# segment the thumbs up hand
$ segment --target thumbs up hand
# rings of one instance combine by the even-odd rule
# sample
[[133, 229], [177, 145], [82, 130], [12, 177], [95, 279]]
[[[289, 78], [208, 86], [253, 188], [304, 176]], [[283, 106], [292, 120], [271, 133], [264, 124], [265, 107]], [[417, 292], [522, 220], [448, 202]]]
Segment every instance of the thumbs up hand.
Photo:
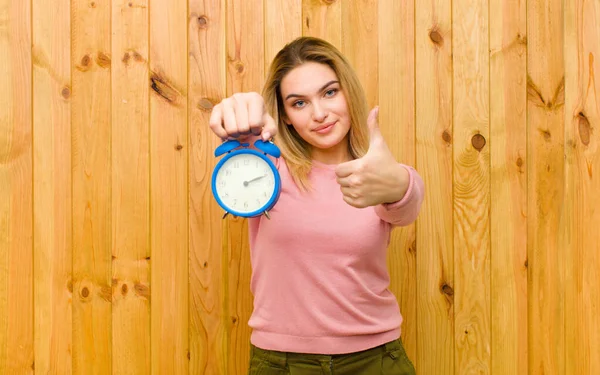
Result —
[[379, 108], [375, 107], [370, 113], [367, 121], [370, 135], [370, 143], [368, 151], [362, 158], [339, 164], [336, 169], [337, 180], [343, 194], [343, 200], [352, 206], [359, 208], [400, 201], [408, 189], [409, 173], [402, 165], [397, 162], [388, 147], [382, 135], [377, 121]]

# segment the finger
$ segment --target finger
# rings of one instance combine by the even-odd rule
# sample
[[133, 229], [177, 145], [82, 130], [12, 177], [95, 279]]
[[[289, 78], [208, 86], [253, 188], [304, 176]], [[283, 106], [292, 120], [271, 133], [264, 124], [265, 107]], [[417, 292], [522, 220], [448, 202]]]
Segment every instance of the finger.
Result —
[[363, 206], [361, 206], [359, 201], [351, 197], [344, 195], [343, 198], [344, 201], [351, 206], [358, 208], [363, 208]]
[[261, 134], [262, 129], [264, 125], [264, 121], [263, 116], [265, 112], [264, 102], [262, 97], [258, 93], [250, 96], [248, 103], [247, 109], [248, 113], [248, 121], [250, 130], [252, 134], [257, 135]]
[[235, 137], [239, 136], [238, 128], [237, 127], [235, 111], [233, 103], [231, 99], [226, 99], [222, 101], [223, 122], [223, 126], [225, 130], [229, 136]]
[[262, 130], [261, 137], [264, 141], [267, 141], [273, 137], [277, 134], [277, 125], [274, 120], [266, 111], [263, 117], [264, 126]]
[[209, 125], [211, 129], [216, 135], [222, 139], [225, 139], [229, 136], [223, 127], [223, 120], [222, 107], [219, 103], [213, 107], [209, 121]]
[[380, 107], [376, 106], [370, 112], [368, 116], [367, 123], [369, 130], [373, 131], [374, 130], [378, 129], [378, 118], [379, 108]]
[[233, 103], [235, 114], [237, 130], [239, 134], [250, 134], [250, 128], [248, 122], [248, 114], [247, 101], [240, 97], [234, 95], [233, 97], [234, 105]]
[[335, 171], [337, 177], [342, 178], [347, 177], [354, 173], [356, 169], [356, 160], [352, 160], [354, 161], [351, 161], [339, 164], [336, 168]]
[[346, 187], [350, 187], [351, 185], [349, 176], [345, 177], [338, 177], [336, 178], [337, 182], [342, 188]]

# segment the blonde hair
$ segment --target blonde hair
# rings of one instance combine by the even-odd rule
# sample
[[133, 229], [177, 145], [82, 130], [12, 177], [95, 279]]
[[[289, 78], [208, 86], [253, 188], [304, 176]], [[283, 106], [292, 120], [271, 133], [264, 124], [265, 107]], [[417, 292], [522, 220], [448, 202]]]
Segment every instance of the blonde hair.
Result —
[[280, 50], [271, 63], [263, 90], [263, 95], [267, 109], [277, 123], [278, 129], [278, 135], [275, 142], [279, 147], [294, 180], [300, 189], [305, 191], [310, 188], [308, 177], [311, 167], [311, 149], [309, 144], [301, 138], [292, 126], [288, 126], [285, 121], [285, 111], [280, 87], [283, 79], [291, 70], [307, 62], [314, 62], [327, 65], [334, 71], [340, 83], [340, 87], [346, 98], [350, 119], [350, 127], [348, 141], [348, 149], [352, 158], [360, 158], [367, 152], [369, 142], [366, 121], [368, 113], [367, 101], [362, 87], [356, 74], [347, 60], [334, 46], [323, 40], [312, 37], [300, 37], [289, 43]]

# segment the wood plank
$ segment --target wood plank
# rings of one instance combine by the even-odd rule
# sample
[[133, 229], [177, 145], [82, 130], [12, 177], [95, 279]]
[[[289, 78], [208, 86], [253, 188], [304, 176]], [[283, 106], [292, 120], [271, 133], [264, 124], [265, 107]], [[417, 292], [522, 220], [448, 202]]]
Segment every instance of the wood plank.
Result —
[[116, 57], [112, 70], [112, 192], [112, 233], [113, 303], [112, 348], [113, 356], [112, 371], [116, 374], [150, 374], [150, 300], [148, 294], [150, 277], [149, 214], [149, 119], [148, 52], [148, 0], [120, 0], [112, 2], [112, 56]]
[[72, 370], [71, 350], [72, 346], [72, 211], [71, 124], [71, 49], [70, 0], [33, 0], [33, 85], [34, 183], [34, 261], [35, 293], [34, 297], [35, 315], [35, 370], [40, 373], [71, 374]]
[[151, 268], [151, 374], [187, 374], [189, 369], [188, 306], [189, 297], [188, 284], [189, 231], [188, 218], [188, 181], [187, 68], [188, 60], [187, 49], [187, 0], [154, 0], [150, 7], [150, 112], [150, 208]]
[[491, 0], [490, 6], [490, 132], [493, 138], [490, 147], [491, 161], [491, 333], [493, 340], [491, 348], [491, 374], [528, 374], [527, 355], [527, 181], [526, 158], [527, 154], [526, 73], [527, 55], [526, 26], [526, 2], [515, 3], [501, 0]]
[[[380, 109], [379, 124], [388, 146], [398, 161], [408, 165], [415, 166], [415, 47], [415, 2], [411, 1], [380, 0], [378, 6], [378, 44], [379, 48], [378, 61], [379, 78], [378, 91]], [[415, 363], [417, 356], [417, 337], [416, 250], [416, 225], [409, 226], [395, 229], [392, 233], [392, 238], [388, 253], [388, 267], [391, 279], [390, 288], [397, 297], [403, 319], [401, 330], [403, 344], [410, 359]]]
[[225, 279], [222, 271], [224, 267], [221, 234], [223, 212], [212, 197], [211, 182], [212, 172], [218, 159], [214, 157], [214, 150], [222, 142], [210, 130], [208, 124], [212, 107], [224, 97], [226, 88], [225, 31], [225, 0], [192, 0], [189, 4], [190, 19], [189, 50], [189, 107], [190, 147], [189, 151], [190, 201], [189, 219], [190, 231], [190, 318], [190, 374], [228, 374], [228, 328], [231, 320], [225, 312]]
[[[265, 61], [264, 34], [264, 5], [263, 0], [258, 0], [251, 2], [244, 0], [227, 0], [227, 74], [226, 91], [227, 97], [237, 92], [261, 91], [263, 82]], [[225, 298], [228, 302], [226, 312], [231, 320], [229, 355], [229, 371], [234, 374], [241, 374], [247, 372], [249, 360], [249, 341], [251, 332], [248, 323], [253, 307], [253, 296], [249, 293], [251, 272], [247, 223], [245, 219], [228, 217], [227, 221], [229, 237], [225, 245], [228, 250], [228, 263], [227, 276], [223, 280], [228, 282]]]
[[454, 210], [455, 318], [455, 374], [490, 374], [491, 341], [490, 320], [490, 186], [489, 77], [488, 2], [476, 0], [460, 0], [452, 2], [453, 36], [454, 96], [454, 141], [453, 145], [454, 167], [453, 179], [454, 189]]
[[600, 123], [600, 81], [595, 74], [600, 70], [600, 3], [591, 1], [564, 2], [565, 10], [564, 48], [566, 81], [565, 86], [565, 180], [566, 186], [562, 222], [566, 231], [561, 247], [566, 253], [565, 271], [566, 279], [565, 315], [566, 353], [564, 374], [600, 374], [600, 358], [596, 355], [600, 350], [600, 269], [600, 233], [597, 226], [600, 221], [600, 200], [598, 196], [600, 185], [597, 174], [600, 169], [600, 135], [597, 130]]
[[527, 38], [528, 42], [527, 57], [528, 85], [527, 119], [528, 123], [527, 137], [528, 203], [528, 231], [527, 235], [529, 276], [528, 302], [529, 372], [536, 374], [564, 374], [565, 353], [564, 306], [565, 289], [563, 281], [564, 271], [565, 250], [560, 244], [562, 225], [560, 221], [564, 194], [564, 76], [563, 23], [564, 19], [563, 2], [559, 0], [528, 0], [527, 5]]
[[378, 54], [378, 0], [357, 0], [342, 3], [342, 51], [354, 68], [364, 89], [367, 98], [367, 102], [370, 110], [379, 103], [379, 87], [378, 62], [377, 58]]
[[72, 8], [72, 81], [73, 87], [72, 108], [73, 228], [73, 268], [74, 286], [73, 311], [73, 373], [78, 374], [105, 374], [111, 372], [111, 309], [112, 305], [111, 234], [111, 87], [110, 58], [111, 46], [110, 3], [75, 0], [71, 2]]
[[264, 22], [265, 36], [265, 66], [264, 71], [266, 76], [272, 60], [282, 47], [296, 38], [302, 36], [302, 0], [265, 0], [265, 18]]
[[428, 5], [415, 7], [416, 80], [415, 93], [416, 117], [416, 168], [421, 174], [425, 184], [425, 197], [416, 228], [416, 235], [418, 259], [416, 264], [417, 284], [417, 353], [415, 365], [421, 375], [454, 375], [454, 279], [452, 179], [453, 173], [452, 151], [453, 125], [452, 109], [453, 99], [452, 84], [453, 80], [451, 3], [443, 0], [437, 0]]
[[342, 1], [330, 0], [302, 0], [302, 7], [303, 20], [302, 24], [303, 30], [303, 35], [320, 38], [326, 40], [342, 51]]
[[31, 27], [31, 2], [19, 2], [8, 0], [0, 0], [0, 74], [2, 78], [0, 85], [0, 156], [0, 373], [28, 374], [33, 372], [34, 351], [33, 306], [33, 249], [32, 232], [33, 228], [32, 121]]

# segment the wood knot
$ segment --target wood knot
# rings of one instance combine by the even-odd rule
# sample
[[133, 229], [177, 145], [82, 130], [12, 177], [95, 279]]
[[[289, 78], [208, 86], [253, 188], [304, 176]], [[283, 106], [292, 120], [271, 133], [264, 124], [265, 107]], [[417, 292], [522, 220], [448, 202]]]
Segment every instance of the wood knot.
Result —
[[90, 5], [91, 8], [96, 8], [96, 3], [95, 2], [91, 2]]
[[592, 129], [591, 128], [589, 121], [583, 112], [578, 113], [578, 129], [581, 142], [586, 146], [588, 146], [590, 142], [590, 134]]
[[208, 267], [208, 263], [206, 260], [203, 264], [204, 269], [205, 268]]
[[417, 243], [414, 239], [410, 246], [408, 250], [410, 254], [416, 254], [417, 248]]
[[446, 295], [449, 296], [453, 296], [454, 292], [452, 287], [445, 283], [443, 283], [440, 288], [441, 292]]
[[150, 300], [150, 290], [148, 286], [138, 283], [137, 282], [134, 286], [134, 290], [136, 295], [145, 299]]
[[128, 288], [127, 284], [123, 284], [121, 288], [121, 291], [124, 297], [128, 292]]
[[179, 144], [178, 143], [175, 147], [176, 150], [179, 151], [183, 149], [183, 146]]
[[542, 135], [543, 136], [545, 141], [550, 142], [551, 140], [551, 134], [549, 130], [541, 129], [539, 130]]
[[237, 320], [237, 318], [235, 317], [231, 317], [232, 323], [235, 324], [236, 324]]
[[129, 7], [133, 7], [133, 3], [131, 2], [129, 2], [128, 5]]
[[73, 283], [71, 279], [70, 278], [67, 282], [66, 286], [68, 291], [70, 292], [68, 293], [73, 293]]
[[70, 97], [71, 93], [70, 88], [67, 86], [66, 86], [61, 90], [61, 94], [64, 99], [68, 99]]
[[519, 168], [523, 166], [523, 161], [521, 157], [518, 157], [516, 163], [517, 167], [519, 167]]
[[84, 55], [80, 62], [80, 70], [84, 71], [88, 70], [91, 64], [91, 59], [89, 55]]
[[167, 80], [155, 73], [152, 73], [150, 78], [152, 91], [154, 91], [161, 97], [170, 103], [175, 103], [179, 94], [178, 92]]
[[197, 21], [199, 29], [206, 29], [208, 26], [208, 19], [205, 15], [198, 17]]
[[430, 31], [429, 36], [430, 39], [434, 44], [438, 46], [442, 46], [444, 41], [443, 37], [439, 31], [439, 30], [435, 28]]
[[131, 55], [127, 52], [126, 51], [122, 59], [121, 60], [123, 63], [128, 64], [129, 61], [131, 56], [129, 56]]
[[452, 137], [449, 131], [448, 130], [444, 130], [443, 134], [442, 132], [442, 137], [443, 141], [447, 143], [447, 144], [451, 144], [452, 142]]
[[527, 268], [528, 268], [528, 260], [526, 259], [524, 263], [524, 267]]
[[484, 136], [480, 134], [476, 134], [472, 137], [471, 141], [472, 145], [477, 151], [481, 151], [485, 146], [486, 144], [486, 140]]
[[81, 291], [81, 296], [83, 299], [87, 299], [89, 297], [90, 293], [89, 289], [87, 287], [83, 287]]
[[245, 70], [244, 64], [240, 62], [237, 62], [235, 65], [235, 69], [238, 74], [243, 74]]
[[96, 58], [96, 63], [102, 68], [106, 68], [110, 67], [111, 63], [111, 58], [106, 54], [102, 52], [99, 52]]
[[144, 59], [140, 53], [136, 51], [131, 52], [133, 53], [134, 60], [138, 62], [144, 62]]
[[201, 98], [197, 105], [197, 108], [201, 110], [206, 112], [210, 112], [213, 109], [214, 105], [212, 101], [210, 99], [206, 98]]

